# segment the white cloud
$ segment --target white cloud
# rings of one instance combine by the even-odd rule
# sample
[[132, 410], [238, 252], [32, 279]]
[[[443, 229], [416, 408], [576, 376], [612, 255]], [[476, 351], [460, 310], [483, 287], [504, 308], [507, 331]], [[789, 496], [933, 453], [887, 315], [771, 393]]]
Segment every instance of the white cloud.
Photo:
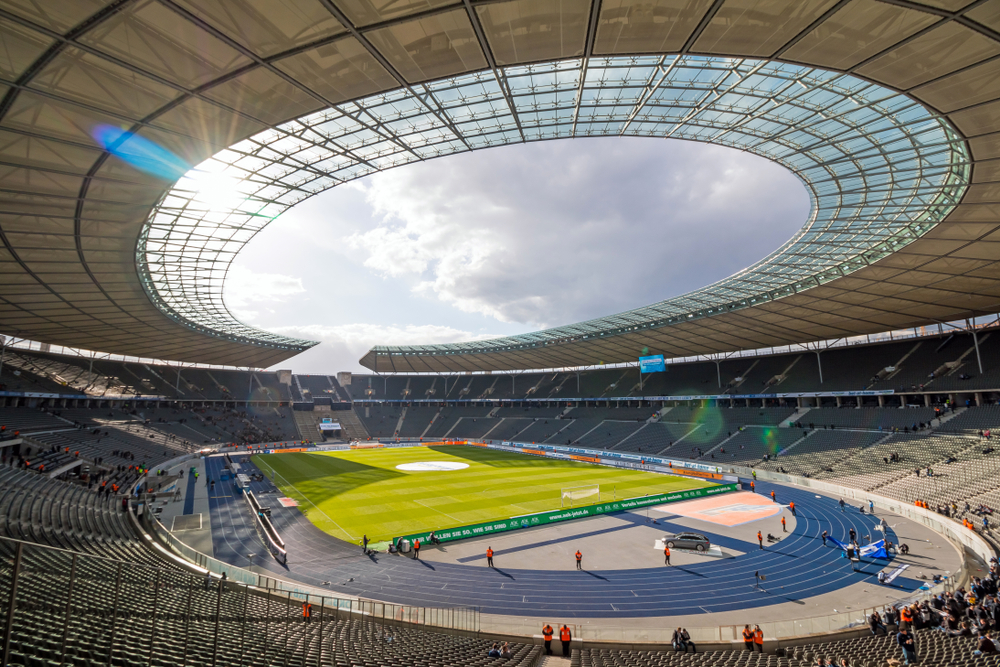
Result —
[[[357, 361], [371, 346], [442, 343], [512, 334], [599, 317], [688, 292], [743, 269], [781, 245], [806, 221], [810, 203], [804, 187], [789, 171], [769, 161], [732, 149], [689, 142], [631, 138], [605, 138], [570, 141], [551, 141], [476, 151], [385, 171], [302, 202], [259, 234], [237, 258], [226, 284], [226, 303], [241, 317], [258, 326], [325, 343], [290, 361], [301, 372], [360, 370]], [[276, 273], [259, 275], [261, 266]]]
[[753, 263], [780, 245], [807, 218], [808, 198], [793, 174], [772, 162], [730, 149], [675, 141], [589, 139], [583, 142], [553, 142], [480, 151], [381, 173], [367, 180], [366, 197], [379, 221], [375, 228], [350, 235], [346, 243], [363, 257], [363, 265], [384, 278], [406, 279], [413, 294], [434, 297], [464, 312], [539, 327], [562, 324], [644, 305], [700, 287]]
[[237, 318], [249, 322], [255, 319], [260, 314], [257, 308], [282, 302], [291, 296], [306, 292], [301, 278], [281, 274], [257, 272], [241, 264], [233, 264], [228, 273], [224, 290], [224, 303]]

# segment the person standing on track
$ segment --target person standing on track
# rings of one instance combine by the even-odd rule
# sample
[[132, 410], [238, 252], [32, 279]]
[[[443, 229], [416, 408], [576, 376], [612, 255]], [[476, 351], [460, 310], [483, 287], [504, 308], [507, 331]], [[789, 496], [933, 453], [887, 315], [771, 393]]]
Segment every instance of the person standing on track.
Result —
[[568, 627], [564, 624], [560, 630], [560, 637], [562, 648], [562, 652], [563, 656], [568, 658], [570, 657], [571, 633]]
[[664, 550], [665, 558], [665, 565], [671, 566], [670, 560], [670, 556], [671, 554], [669, 546], [665, 546]]
[[822, 541], [825, 548], [826, 544], [828, 536], [828, 531], [824, 530], [821, 535]]
[[582, 559], [583, 555], [578, 549], [575, 554], [576, 564], [576, 570], [582, 570]]
[[844, 500], [841, 498], [839, 502], [839, 505], [842, 513], [844, 513], [846, 504]]
[[414, 554], [414, 559], [419, 559], [420, 542], [418, 538], [414, 540], [413, 548]]
[[774, 490], [773, 489], [770, 493], [770, 495], [772, 499], [772, 501], [776, 501], [776, 495]]
[[487, 555], [488, 567], [494, 567], [493, 561], [493, 557], [494, 553], [490, 545], [488, 548], [486, 554]]
[[761, 531], [758, 531], [757, 536], [757, 538], [759, 542], [759, 547], [762, 551], [763, 547], [763, 537]]
[[368, 539], [366, 534], [364, 534], [362, 540], [362, 545], [363, 553], [367, 553]]
[[782, 526], [782, 530], [783, 532], [787, 532], [786, 525], [786, 521], [783, 515], [780, 520], [780, 522]]
[[797, 517], [794, 500], [789, 505], [790, 512], [792, 513], [793, 517]]
[[752, 493], [755, 493], [755, 483], [756, 482], [752, 481], [750, 483], [750, 489]]
[[753, 632], [748, 625], [746, 625], [742, 633], [744, 643], [746, 650], [753, 652], [754, 636]]
[[552, 655], [551, 644], [552, 639], [554, 631], [550, 624], [546, 624], [542, 630], [546, 655]]

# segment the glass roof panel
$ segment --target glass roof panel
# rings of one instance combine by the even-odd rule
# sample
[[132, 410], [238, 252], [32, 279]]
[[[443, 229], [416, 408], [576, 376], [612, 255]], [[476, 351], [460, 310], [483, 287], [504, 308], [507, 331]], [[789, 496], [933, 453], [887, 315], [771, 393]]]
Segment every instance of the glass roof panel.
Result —
[[[154, 302], [175, 319], [218, 336], [286, 344], [304, 344], [239, 323], [224, 306], [221, 287], [229, 264], [251, 235], [299, 200], [337, 184], [419, 159], [459, 153], [474, 148], [557, 138], [630, 135], [689, 139], [737, 147], [778, 162], [796, 173], [809, 191], [814, 208], [803, 227], [777, 251], [735, 275], [691, 293], [617, 315], [519, 336], [454, 345], [419, 346], [425, 353], [472, 353], [541, 347], [585, 335], [610, 336], [683, 322], [764, 303], [823, 283], [868, 265], [927, 232], [956, 206], [969, 182], [969, 157], [964, 143], [945, 120], [904, 96], [848, 75], [783, 63], [716, 57], [666, 55], [575, 59], [515, 66], [436, 80], [425, 85], [379, 93], [270, 128], [215, 155], [181, 179], [153, 211], [140, 238], [137, 257], [144, 284]], [[378, 347], [376, 352], [412, 352], [418, 348]], [[510, 103], [500, 84], [509, 88]]]

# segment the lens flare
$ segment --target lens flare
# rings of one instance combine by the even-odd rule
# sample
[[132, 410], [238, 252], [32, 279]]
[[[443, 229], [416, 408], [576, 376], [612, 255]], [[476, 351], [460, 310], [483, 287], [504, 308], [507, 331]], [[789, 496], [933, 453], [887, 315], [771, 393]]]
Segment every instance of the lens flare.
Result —
[[139, 170], [157, 177], [173, 181], [180, 177], [191, 168], [184, 160], [150, 140], [118, 127], [102, 124], [95, 127], [91, 133], [94, 139], [109, 152]]
[[698, 445], [717, 442], [720, 435], [725, 436], [725, 430], [726, 422], [717, 406], [698, 406], [693, 413], [693, 419], [698, 425], [694, 431], [686, 440]]

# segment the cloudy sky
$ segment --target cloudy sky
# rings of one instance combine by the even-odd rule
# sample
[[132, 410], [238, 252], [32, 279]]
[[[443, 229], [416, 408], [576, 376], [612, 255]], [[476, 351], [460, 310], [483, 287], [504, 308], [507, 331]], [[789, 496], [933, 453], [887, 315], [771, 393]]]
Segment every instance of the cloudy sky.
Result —
[[789, 171], [766, 160], [731, 149], [676, 140], [605, 138], [555, 141], [488, 149], [398, 168], [328, 191], [296, 206], [266, 228], [239, 255], [226, 279], [226, 304], [241, 320], [268, 330], [321, 341], [321, 345], [279, 365], [299, 373], [361, 372], [358, 359], [372, 346], [454, 342], [532, 331], [613, 313], [675, 296], [722, 278], [758, 260], [787, 240], [808, 216], [809, 202], [805, 189]]

